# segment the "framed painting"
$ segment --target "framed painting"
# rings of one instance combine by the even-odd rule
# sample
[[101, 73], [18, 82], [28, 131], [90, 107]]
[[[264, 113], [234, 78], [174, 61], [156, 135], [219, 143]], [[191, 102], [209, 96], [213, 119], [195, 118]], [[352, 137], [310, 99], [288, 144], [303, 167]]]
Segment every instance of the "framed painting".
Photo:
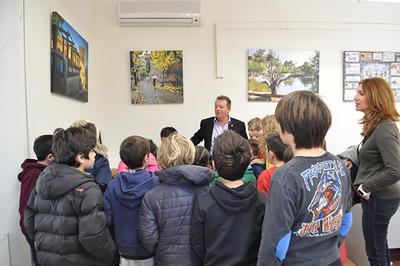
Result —
[[142, 51], [130, 51], [130, 58], [131, 104], [160, 104], [183, 103], [183, 60], [182, 51], [178, 50], [171, 50], [155, 51], [146, 50]]
[[261, 101], [274, 102], [278, 101], [285, 95], [291, 92], [299, 90], [309, 90], [315, 93], [319, 92], [319, 51], [309, 50], [286, 50], [264, 49], [248, 49], [248, 101]]
[[82, 36], [73, 28], [56, 12], [52, 12], [51, 19], [51, 92], [84, 102], [88, 102], [88, 44]]

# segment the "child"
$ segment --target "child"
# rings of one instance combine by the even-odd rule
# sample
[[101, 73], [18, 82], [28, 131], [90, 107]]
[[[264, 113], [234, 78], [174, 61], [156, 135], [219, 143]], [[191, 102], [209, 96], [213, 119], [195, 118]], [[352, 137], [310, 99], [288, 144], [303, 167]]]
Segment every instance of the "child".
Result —
[[266, 201], [266, 211], [263, 225], [262, 238], [257, 265], [314, 265], [341, 266], [338, 245], [350, 230], [352, 217], [351, 212], [350, 178], [345, 167], [339, 158], [323, 150], [323, 141], [331, 123], [331, 114], [325, 103], [316, 95], [309, 91], [296, 91], [285, 96], [278, 102], [275, 112], [276, 119], [279, 124], [278, 129], [282, 142], [290, 146], [293, 152], [294, 158], [276, 170], [272, 179], [270, 191]]
[[217, 137], [214, 145], [212, 165], [222, 177], [210, 190], [199, 195], [194, 203], [191, 230], [191, 244], [193, 249], [202, 261], [203, 265], [252, 265], [256, 264], [261, 235], [261, 229], [265, 207], [263, 198], [252, 183], [243, 183], [242, 178], [250, 161], [250, 153], [248, 143], [240, 135], [233, 131], [227, 131]]
[[185, 137], [179, 134], [172, 134], [166, 140], [162, 142], [158, 151], [158, 161], [162, 169], [158, 174], [161, 184], [146, 193], [143, 199], [140, 212], [139, 224], [140, 232], [140, 240], [147, 250], [151, 253], [155, 252], [155, 265], [171, 265], [180, 266], [197, 265], [198, 261], [190, 246], [190, 230], [193, 202], [195, 197], [201, 192], [207, 189], [209, 183], [213, 178], [213, 173], [210, 169], [192, 164], [194, 160], [195, 148], [192, 142]]
[[96, 137], [96, 144], [94, 149], [95, 153], [95, 160], [94, 165], [92, 169], [88, 169], [87, 172], [93, 175], [98, 183], [103, 192], [106, 190], [108, 183], [112, 180], [112, 176], [110, 167], [109, 162], [107, 158], [107, 147], [101, 143], [100, 133], [96, 125], [86, 120], [80, 120], [75, 122], [70, 126], [86, 129]]
[[38, 264], [42, 266], [66, 265], [87, 266], [110, 265], [115, 251], [115, 247], [107, 227], [107, 222], [103, 210], [103, 195], [93, 177], [83, 170], [93, 167], [95, 154], [94, 149], [96, 142], [95, 136], [83, 129], [72, 127], [66, 130], [60, 130], [53, 137], [52, 151], [57, 161], [52, 162], [42, 173], [37, 180], [35, 188], [31, 194], [24, 216], [24, 224], [28, 236], [35, 244]]
[[172, 134], [178, 133], [176, 129], [173, 127], [165, 127], [161, 129], [160, 133], [160, 137], [162, 142], [164, 141]]
[[42, 135], [35, 139], [33, 149], [36, 155], [37, 160], [31, 159], [27, 159], [21, 164], [22, 172], [18, 174], [18, 179], [21, 183], [20, 190], [20, 195], [19, 208], [20, 220], [19, 222], [22, 233], [24, 234], [30, 246], [34, 263], [37, 265], [35, 250], [33, 243], [27, 236], [26, 231], [23, 224], [24, 218], [24, 212], [26, 208], [29, 197], [36, 183], [37, 178], [40, 174], [50, 162], [54, 160], [54, 157], [51, 150], [53, 137], [52, 135]]
[[272, 175], [278, 167], [284, 164], [284, 158], [285, 150], [289, 147], [282, 142], [279, 136], [279, 133], [271, 133], [267, 138], [267, 153], [266, 157], [271, 165], [271, 167], [263, 171], [260, 175], [257, 181], [257, 189], [267, 198], [269, 191]]
[[210, 161], [210, 154], [208, 150], [203, 146], [198, 145], [198, 146], [195, 147], [195, 156], [194, 160], [193, 165], [197, 165], [211, 168]]
[[129, 171], [117, 175], [115, 179], [110, 182], [105, 194], [105, 211], [108, 223], [114, 230], [116, 242], [121, 258], [120, 265], [139, 265], [143, 266], [150, 265], [154, 265], [153, 258], [154, 254], [149, 252], [143, 247], [139, 241], [138, 230], [138, 224], [140, 204], [145, 193], [157, 185], [159, 180], [150, 172], [146, 170], [149, 157], [150, 147], [148, 139], [138, 136], [130, 136], [123, 141], [120, 147], [120, 156], [123, 162], [129, 167]]
[[265, 171], [265, 161], [261, 159], [258, 158], [258, 155], [260, 151], [259, 145], [257, 141], [253, 139], [249, 139], [248, 141], [250, 148], [251, 156], [250, 165], [253, 175], [257, 178], [258, 178], [260, 174], [264, 169]]

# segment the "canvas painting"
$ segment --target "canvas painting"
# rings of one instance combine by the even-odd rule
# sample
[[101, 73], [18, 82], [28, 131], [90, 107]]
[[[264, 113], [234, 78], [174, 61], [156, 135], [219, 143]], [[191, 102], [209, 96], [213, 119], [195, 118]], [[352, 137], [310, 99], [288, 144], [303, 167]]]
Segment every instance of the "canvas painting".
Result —
[[392, 88], [398, 102], [400, 99], [400, 52], [364, 51], [345, 51], [343, 58], [344, 61], [343, 66], [343, 101], [353, 101], [359, 82], [364, 79], [374, 77], [380, 77], [386, 80]]
[[182, 51], [176, 50], [155, 51], [146, 50], [142, 51], [130, 51], [130, 69], [131, 91], [131, 104], [160, 104], [183, 103], [183, 62]]
[[69, 97], [84, 102], [88, 102], [88, 44], [82, 36], [77, 32], [56, 12], [52, 12], [51, 19], [51, 92]]
[[248, 101], [270, 101], [274, 102], [278, 101], [285, 95], [291, 92], [299, 90], [309, 90], [315, 93], [319, 92], [319, 51], [309, 50], [287, 50], [265, 49], [248, 49]]

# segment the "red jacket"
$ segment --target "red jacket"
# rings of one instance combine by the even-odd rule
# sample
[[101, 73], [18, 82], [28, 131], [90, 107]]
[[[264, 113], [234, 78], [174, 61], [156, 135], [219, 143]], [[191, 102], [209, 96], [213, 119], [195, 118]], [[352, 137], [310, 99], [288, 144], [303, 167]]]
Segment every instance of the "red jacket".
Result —
[[257, 190], [264, 194], [265, 197], [269, 196], [268, 195], [272, 177], [272, 175], [275, 171], [278, 168], [274, 166], [271, 166], [271, 167], [261, 172], [261, 173], [258, 178], [257, 183]]
[[22, 172], [18, 174], [18, 179], [21, 183], [20, 190], [20, 200], [19, 204], [20, 224], [21, 229], [24, 234], [26, 233], [23, 223], [24, 219], [24, 212], [26, 208], [28, 200], [33, 189], [36, 183], [36, 179], [45, 168], [47, 166], [37, 162], [37, 160], [27, 159], [21, 164]]

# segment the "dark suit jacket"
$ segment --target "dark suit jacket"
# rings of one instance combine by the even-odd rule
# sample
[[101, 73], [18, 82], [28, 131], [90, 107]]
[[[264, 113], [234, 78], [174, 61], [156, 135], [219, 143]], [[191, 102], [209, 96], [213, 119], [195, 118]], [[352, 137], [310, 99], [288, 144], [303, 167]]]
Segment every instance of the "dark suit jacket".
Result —
[[[204, 140], [204, 147], [208, 150], [210, 151], [211, 145], [213, 128], [214, 124], [214, 118], [216, 117], [211, 117], [201, 120], [200, 125], [200, 129], [195, 133], [191, 139], [191, 141], [195, 144], [193, 145], [198, 145], [200, 142]], [[244, 122], [238, 120], [231, 117], [230, 120], [231, 120], [228, 126], [228, 129], [236, 132], [242, 136], [243, 138], [248, 139]]]

